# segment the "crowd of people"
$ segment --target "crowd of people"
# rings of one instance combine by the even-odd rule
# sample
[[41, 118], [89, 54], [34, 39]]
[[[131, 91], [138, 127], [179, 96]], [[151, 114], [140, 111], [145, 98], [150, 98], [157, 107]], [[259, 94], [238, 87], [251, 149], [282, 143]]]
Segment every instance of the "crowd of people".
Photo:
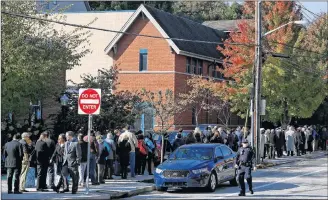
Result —
[[[72, 183], [72, 194], [76, 193], [78, 188], [86, 186], [87, 176], [91, 179], [91, 185], [105, 184], [105, 179], [113, 179], [113, 175], [126, 179], [129, 172], [131, 177], [145, 174], [146, 168], [150, 176], [154, 168], [160, 163], [161, 150], [160, 141], [153, 141], [153, 133], [134, 132], [128, 125], [122, 130], [100, 132], [91, 130], [90, 144], [89, 177], [86, 173], [88, 158], [88, 136], [81, 132], [74, 133], [70, 131], [56, 135], [52, 130], [40, 130], [38, 123], [33, 127], [24, 126], [18, 131], [7, 125], [7, 137], [3, 137], [3, 158], [7, 170], [8, 192], [19, 194], [27, 192], [26, 188], [36, 187], [37, 191], [45, 192], [51, 190], [62, 193], [69, 192], [69, 178]], [[290, 126], [285, 130], [280, 128], [268, 130], [261, 129], [259, 139], [259, 153], [261, 158], [272, 159], [283, 156], [283, 151], [288, 156], [299, 156], [319, 149], [326, 150], [328, 135], [327, 128], [317, 128], [313, 126], [307, 126], [295, 128]], [[178, 131], [172, 144], [168, 141], [168, 137], [164, 137], [164, 155], [166, 150], [173, 151], [184, 144], [203, 143], [218, 143], [225, 144], [235, 151], [239, 149], [244, 139], [251, 141], [250, 134], [247, 128], [225, 129], [221, 127], [208, 127], [206, 131], [202, 131], [198, 128], [190, 132], [184, 138], [182, 128]], [[14, 192], [11, 184], [14, 177]], [[57, 175], [59, 180], [55, 181]]]
[[[295, 155], [300, 156], [320, 149], [325, 151], [327, 148], [328, 135], [327, 128], [323, 127], [319, 129], [314, 126], [309, 126], [299, 127], [296, 129], [292, 126], [288, 126], [286, 130], [281, 128], [264, 130], [266, 129], [260, 128], [259, 145], [259, 154], [262, 161], [266, 158], [271, 159], [279, 158], [283, 156], [283, 151], [288, 156], [293, 156]], [[251, 135], [247, 128], [243, 128], [237, 127], [236, 129], [226, 130], [221, 127], [209, 127], [205, 134], [198, 127], [193, 131], [189, 132], [185, 138], [182, 137], [182, 129], [180, 129], [172, 146], [173, 150], [184, 144], [201, 143], [218, 143], [225, 144], [235, 151], [240, 147], [243, 139], [251, 140]]]
[[[52, 130], [47, 130], [40, 133], [38, 140], [32, 140], [35, 138], [31, 132], [16, 133], [3, 145], [3, 157], [7, 171], [8, 193], [22, 194], [24, 192], [29, 192], [24, 188], [36, 187], [37, 191], [46, 192], [50, 189], [59, 193], [69, 192], [69, 177], [71, 178], [72, 184], [72, 193], [75, 194], [79, 186], [84, 187], [86, 183], [87, 176], [86, 171], [87, 167], [88, 145], [89, 137], [81, 133], [76, 133], [69, 131], [64, 134], [59, 134], [56, 143], [54, 138], [54, 134]], [[152, 167], [158, 165], [158, 148], [155, 148], [156, 144], [152, 139], [152, 134], [145, 134], [141, 131], [135, 132], [130, 130], [129, 125], [122, 130], [116, 130], [112, 133], [108, 131], [104, 133], [92, 131], [90, 139], [90, 167], [89, 176], [92, 185], [97, 185], [104, 184], [106, 179], [113, 179], [113, 175], [119, 176], [123, 179], [127, 179], [128, 170], [132, 177], [145, 174], [147, 164], [148, 174], [152, 176]], [[12, 180], [14, 177], [14, 192], [12, 189]], [[59, 181], [55, 181], [55, 176], [59, 177]]]

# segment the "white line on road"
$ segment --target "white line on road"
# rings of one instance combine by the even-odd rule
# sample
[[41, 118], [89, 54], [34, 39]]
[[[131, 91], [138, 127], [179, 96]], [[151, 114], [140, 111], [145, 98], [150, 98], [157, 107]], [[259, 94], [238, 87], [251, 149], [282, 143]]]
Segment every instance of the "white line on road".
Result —
[[[254, 190], [255, 193], [256, 191], [256, 189], [262, 188], [277, 184], [278, 183], [280, 183], [295, 179], [300, 177], [309, 175], [318, 173], [323, 171], [327, 171], [327, 169], [320, 169], [322, 170], [318, 170], [313, 172], [306, 173], [298, 176], [290, 177], [292, 178], [282, 179], [282, 180], [267, 184], [253, 188]], [[217, 199], [222, 199], [222, 198], [230, 196], [234, 196], [238, 195], [238, 193], [235, 193], [231, 194], [225, 195]]]

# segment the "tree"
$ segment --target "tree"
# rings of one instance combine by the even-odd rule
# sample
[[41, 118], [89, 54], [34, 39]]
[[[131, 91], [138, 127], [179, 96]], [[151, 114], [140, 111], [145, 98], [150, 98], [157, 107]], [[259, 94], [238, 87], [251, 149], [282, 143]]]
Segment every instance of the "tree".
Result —
[[[267, 101], [267, 114], [264, 119], [273, 122], [279, 122], [284, 125], [288, 124], [292, 117], [307, 117], [311, 116], [313, 111], [319, 106], [323, 99], [322, 93], [326, 89], [323, 85], [322, 77], [309, 75], [305, 70], [309, 69], [309, 64], [305, 65], [298, 59], [300, 55], [298, 55], [300, 51], [294, 49], [300, 46], [297, 41], [300, 41], [301, 29], [291, 24], [267, 36], [264, 41], [264, 52], [273, 52], [291, 55], [292, 59], [279, 59], [268, 55], [263, 65], [263, 69], [262, 74], [263, 78], [262, 93]], [[239, 31], [231, 33], [224, 46], [217, 48], [226, 56], [225, 63], [225, 69], [222, 71], [226, 77], [231, 78], [235, 80], [235, 84], [228, 84], [226, 85], [238, 91], [231, 97], [234, 111], [244, 114], [249, 106], [249, 100], [252, 81], [252, 69], [254, 61], [254, 46], [240, 45], [230, 45], [231, 42], [254, 44], [254, 26], [244, 21], [239, 24]], [[293, 21], [301, 19], [300, 9], [296, 7], [295, 2], [263, 2], [263, 12], [264, 32], [271, 30], [283, 24]], [[254, 12], [254, 7], [248, 5], [252, 3], [245, 3], [245, 11], [249, 14]], [[307, 62], [316, 65], [315, 62]], [[308, 49], [307, 46], [302, 48]]]
[[222, 1], [198, 1], [200, 2], [194, 1], [178, 1], [173, 3], [172, 8], [172, 13], [178, 15], [184, 16], [189, 18], [193, 20], [201, 22], [209, 20], [229, 20], [240, 19], [242, 16], [242, 6], [236, 2], [234, 3], [230, 6], [226, 3]]
[[187, 87], [188, 89], [186, 93], [180, 93], [179, 96], [179, 104], [183, 107], [192, 109], [194, 113], [196, 126], [198, 126], [199, 121], [198, 118], [199, 114], [203, 111], [210, 111], [211, 106], [211, 102], [212, 102], [214, 97], [211, 85], [215, 81], [212, 79], [207, 79], [202, 76], [196, 76], [196, 75], [191, 78], [187, 80]]
[[173, 2], [169, 1], [90, 1], [89, 3], [91, 8], [94, 10], [104, 11], [105, 10], [135, 10], [142, 4], [148, 5], [162, 10], [165, 11], [170, 12], [171, 10], [171, 6]]
[[[113, 68], [99, 70], [99, 74], [96, 76], [89, 75], [85, 75], [82, 77], [83, 81], [81, 84], [76, 84], [76, 89], [83, 88], [100, 88], [102, 93], [101, 96], [101, 106], [100, 115], [93, 116], [93, 129], [102, 132], [106, 130], [112, 131], [118, 128], [123, 128], [125, 124], [133, 124], [139, 113], [136, 106], [142, 103], [142, 101], [138, 94], [134, 94], [128, 91], [123, 91], [112, 93], [116, 89], [117, 81], [117, 67], [111, 67]], [[78, 94], [70, 94], [70, 108], [66, 116], [63, 118], [61, 113], [56, 116], [57, 120], [57, 132], [60, 132], [61, 127], [65, 124], [68, 130], [77, 131], [82, 128], [85, 132], [88, 118], [84, 115], [78, 115]]]
[[148, 91], [143, 88], [141, 92], [141, 93], [144, 98], [144, 99], [154, 111], [154, 116], [157, 121], [157, 124], [159, 124], [159, 134], [162, 135], [162, 145], [161, 158], [161, 162], [163, 162], [164, 142], [164, 136], [167, 132], [174, 124], [174, 119], [175, 115], [181, 111], [182, 107], [181, 107], [176, 103], [173, 92], [172, 91], [168, 89], [164, 92], [163, 91], [159, 91], [155, 93], [150, 91]]
[[[1, 82], [2, 86], [1, 95], [2, 116], [11, 111], [17, 115], [26, 114], [28, 110], [28, 106], [30, 101], [42, 100], [56, 96], [65, 88], [65, 71], [74, 67], [80, 64], [80, 59], [91, 51], [88, 48], [88, 39], [90, 36], [90, 32], [77, 28], [70, 32], [66, 32], [63, 30], [54, 29], [54, 24], [40, 20], [35, 20], [12, 16], [7, 14], [2, 14], [1, 25]], [[1, 1], [1, 11], [26, 15], [35, 15], [37, 11], [35, 6], [35, 2], [29, 1], [22, 2], [18, 1]], [[55, 14], [50, 12], [45, 14], [38, 14], [38, 17], [45, 19], [49, 18], [60, 21], [65, 21], [65, 17], [60, 14]]]

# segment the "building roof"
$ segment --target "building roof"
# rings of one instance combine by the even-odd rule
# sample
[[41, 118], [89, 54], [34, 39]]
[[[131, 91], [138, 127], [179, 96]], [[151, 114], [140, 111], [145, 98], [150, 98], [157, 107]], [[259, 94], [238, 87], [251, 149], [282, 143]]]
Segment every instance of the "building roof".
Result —
[[[223, 31], [221, 31], [205, 26], [201, 24], [185, 18], [171, 14], [149, 6], [145, 5], [141, 5], [128, 21], [123, 27], [120, 31], [127, 31], [128, 29], [141, 12], [148, 18], [165, 38], [175, 38], [191, 40], [198, 40], [210, 42], [221, 42], [225, 39], [226, 35]], [[222, 60], [223, 56], [217, 49], [218, 44], [200, 43], [191, 42], [183, 41], [179, 41], [172, 39], [168, 39], [167, 41], [177, 54], [189, 56], [211, 61], [218, 61]], [[105, 50], [107, 55], [113, 47], [119, 40], [123, 34], [119, 33], [110, 43]]]
[[[217, 20], [213, 21], [207, 21], [203, 22], [203, 25], [216, 29], [222, 31], [229, 32], [238, 30], [238, 25], [242, 20]], [[244, 20], [248, 21], [252, 21], [253, 20], [247, 19]]]

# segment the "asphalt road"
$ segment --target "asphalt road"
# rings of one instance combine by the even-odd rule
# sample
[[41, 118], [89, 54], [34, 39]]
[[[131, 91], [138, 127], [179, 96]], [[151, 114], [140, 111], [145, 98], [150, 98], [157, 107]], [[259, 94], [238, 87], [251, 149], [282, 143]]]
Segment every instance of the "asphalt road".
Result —
[[[328, 161], [327, 156], [314, 159], [307, 159], [303, 161], [286, 164], [267, 169], [257, 170], [253, 175], [253, 187], [254, 193], [252, 196], [247, 190], [246, 198], [259, 199], [328, 199]], [[219, 186], [214, 193], [203, 192], [203, 191], [194, 189], [190, 190], [179, 190], [164, 192], [158, 192], [156, 191], [129, 198], [130, 199], [245, 199], [245, 197], [238, 197], [239, 189], [238, 187], [229, 186], [229, 182], [219, 185]]]

